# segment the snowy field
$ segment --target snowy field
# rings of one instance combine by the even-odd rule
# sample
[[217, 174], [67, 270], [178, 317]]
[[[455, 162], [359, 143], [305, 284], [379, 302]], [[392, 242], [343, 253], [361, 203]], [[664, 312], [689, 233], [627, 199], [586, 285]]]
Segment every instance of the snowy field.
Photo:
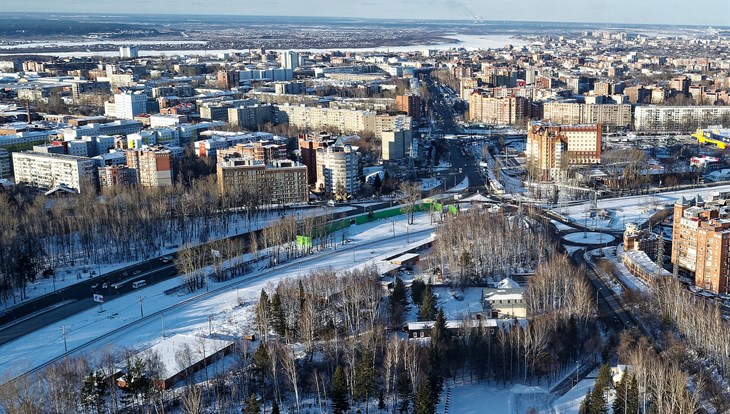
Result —
[[578, 244], [606, 244], [610, 243], [615, 239], [612, 235], [604, 233], [598, 232], [589, 232], [576, 232], [565, 235], [563, 238], [566, 241]]
[[[312, 255], [297, 259], [272, 269], [265, 269], [221, 283], [210, 283], [210, 294], [204, 290], [182, 296], [165, 296], [163, 292], [180, 284], [179, 277], [115, 298], [109, 298], [103, 305], [104, 313], [98, 313], [98, 306], [0, 346], [0, 372], [5, 377], [25, 372], [63, 354], [64, 342], [61, 329], [66, 329], [68, 349], [93, 353], [108, 347], [117, 349], [121, 347], [136, 348], [151, 346], [162, 338], [163, 314], [165, 335], [181, 334], [208, 335], [210, 325], [214, 334], [235, 335], [253, 332], [254, 304], [263, 288], [270, 288], [281, 279], [303, 275], [311, 271], [324, 268], [343, 269], [364, 266], [413, 247], [418, 241], [430, 238], [434, 227], [426, 212], [415, 215], [415, 223], [409, 227], [404, 216], [353, 227], [343, 230], [350, 243]], [[89, 346], [85, 344], [107, 334], [111, 334]]]
[[420, 180], [421, 191], [428, 191], [437, 188], [442, 185], [442, 181], [440, 179], [436, 178], [424, 178]]
[[[437, 408], [436, 413], [477, 414], [523, 414], [533, 408], [539, 412], [550, 412], [549, 407], [551, 397], [547, 390], [541, 387], [529, 387], [522, 385], [515, 385], [508, 388], [499, 387], [482, 383], [467, 383], [454, 385], [450, 382], [445, 382], [445, 391]], [[450, 394], [448, 411], [445, 411], [445, 404], [446, 396]]]
[[597, 205], [598, 209], [607, 211], [608, 217], [598, 217], [590, 211], [590, 200], [576, 205], [558, 207], [553, 211], [580, 225], [586, 224], [597, 229], [621, 230], [625, 229], [625, 223], [634, 222], [641, 224], [647, 220], [654, 214], [662, 210], [665, 205], [671, 205], [678, 199], [682, 197], [691, 198], [698, 194], [704, 198], [711, 192], [725, 192], [730, 191], [730, 185], [716, 187], [684, 190], [646, 195], [624, 197], [598, 200]]
[[[66, 266], [57, 268], [54, 276], [50, 278], [40, 278], [34, 283], [28, 285], [27, 290], [28, 299], [34, 298], [77, 283], [82, 280], [91, 278], [140, 263], [149, 259], [140, 258], [140, 260], [109, 264], [84, 265], [80, 263], [74, 266]], [[282, 217], [282, 213], [276, 212], [262, 213], [249, 222], [244, 218], [235, 218], [227, 233], [212, 236], [210, 241], [232, 236], [254, 230], [258, 230], [268, 226]], [[285, 212], [283, 216], [294, 216], [298, 220], [320, 215], [346, 213], [354, 208], [347, 206], [340, 206], [332, 208], [328, 207], [326, 214], [323, 208], [292, 209]], [[171, 243], [159, 252], [159, 256], [170, 254], [180, 250], [178, 241], [177, 244]], [[16, 292], [16, 298], [12, 298], [2, 305], [6, 309], [13, 306], [18, 296]]]

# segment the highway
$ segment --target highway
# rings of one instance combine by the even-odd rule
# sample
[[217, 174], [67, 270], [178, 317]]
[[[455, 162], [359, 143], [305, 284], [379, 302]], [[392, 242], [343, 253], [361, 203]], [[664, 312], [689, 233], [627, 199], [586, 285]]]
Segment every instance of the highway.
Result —
[[[172, 262], [163, 262], [160, 257], [152, 259], [121, 269], [97, 276], [92, 279], [83, 280], [49, 294], [32, 299], [24, 303], [9, 309], [0, 317], [0, 345], [47, 325], [63, 320], [68, 317], [82, 311], [99, 305], [92, 300], [93, 291], [92, 286], [99, 284], [96, 292], [104, 295], [105, 301], [112, 300], [122, 294], [132, 291], [131, 283], [135, 280], [144, 279], [150, 285], [175, 277], [178, 273], [174, 263], [177, 253], [171, 253], [167, 256], [172, 257]], [[357, 206], [352, 206], [353, 210], [343, 214], [347, 217], [365, 213], [365, 209]], [[370, 207], [373, 211], [390, 207], [392, 202], [388, 201]], [[121, 289], [113, 289], [111, 285], [121, 280], [129, 280]], [[249, 232], [231, 237], [233, 239], [241, 238], [246, 242], [249, 238]], [[101, 288], [106, 281], [107, 289]]]
[[[365, 242], [346, 245], [337, 248], [337, 249], [302, 257], [263, 271], [247, 275], [221, 283], [219, 287], [188, 297], [173, 305], [148, 313], [132, 322], [97, 336], [44, 363], [31, 367], [25, 372], [20, 377], [34, 373], [68, 356], [85, 350], [91, 346], [120, 334], [131, 328], [150, 321], [157, 323], [161, 315], [212, 297], [216, 295], [229, 292], [237, 287], [269, 278], [276, 272], [281, 272], [291, 269], [300, 270], [303, 264], [317, 261], [321, 261], [324, 267], [328, 266], [328, 258], [338, 255], [365, 257], [371, 260], [373, 253], [376, 257], [380, 254], [396, 253], [413, 250], [419, 243], [414, 238], [422, 240], [432, 234], [433, 228], [428, 229], [382, 238]], [[389, 251], [375, 252], [379, 248], [383, 248], [385, 240], [404, 243], [403, 247]], [[15, 381], [18, 377], [7, 380], [8, 382]]]

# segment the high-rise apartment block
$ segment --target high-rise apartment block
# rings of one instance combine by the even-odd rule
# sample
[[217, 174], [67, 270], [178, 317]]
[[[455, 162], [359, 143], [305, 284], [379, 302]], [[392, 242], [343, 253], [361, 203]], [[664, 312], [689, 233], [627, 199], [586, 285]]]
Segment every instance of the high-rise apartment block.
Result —
[[114, 94], [114, 108], [115, 112], [114, 117], [122, 119], [133, 120], [135, 116], [142, 114], [147, 112], [147, 95], [143, 93], [137, 93], [125, 92], [125, 93]]
[[600, 163], [602, 135], [600, 124], [588, 125], [564, 125], [541, 122], [532, 122], [528, 128], [526, 151], [527, 160], [532, 164], [531, 168], [543, 180], [549, 180], [559, 177], [570, 165], [587, 165]]
[[161, 187], [172, 186], [174, 183], [174, 173], [172, 160], [173, 156], [172, 151], [165, 149], [152, 147], [139, 150], [130, 150], [126, 152], [127, 158], [127, 166], [132, 169], [136, 170], [137, 179], [142, 187]]
[[403, 159], [408, 155], [411, 144], [412, 137], [411, 130], [392, 130], [390, 131], [383, 131], [381, 142], [382, 160], [385, 161], [396, 162]]
[[0, 179], [7, 179], [11, 177], [13, 173], [12, 168], [11, 159], [11, 155], [7, 150], [0, 148]]
[[412, 95], [402, 95], [396, 96], [396, 110], [401, 112], [405, 112], [409, 116], [416, 119], [421, 119], [421, 100], [419, 96], [410, 94]]
[[218, 87], [222, 89], [229, 90], [240, 85], [240, 74], [238, 70], [219, 70], [216, 75]]
[[317, 158], [318, 150], [325, 148], [334, 144], [336, 140], [330, 135], [325, 133], [313, 134], [315, 135], [304, 134], [300, 134], [298, 138], [298, 144], [301, 162], [306, 165], [308, 176], [308, 184], [314, 186], [317, 180]]
[[679, 268], [694, 274], [694, 282], [696, 286], [714, 293], [727, 293], [729, 285], [728, 280], [730, 276], [730, 216], [724, 200], [720, 203], [707, 202], [698, 196], [694, 199], [680, 198], [674, 205], [673, 237], [671, 261]]
[[278, 204], [282, 205], [309, 201], [309, 192], [307, 184], [307, 168], [293, 161], [287, 160], [275, 160], [271, 165], [267, 165], [262, 162], [233, 157], [222, 160], [217, 167], [217, 179], [222, 193], [234, 197], [256, 197], [264, 203]]
[[360, 158], [359, 154], [355, 149], [348, 145], [342, 146], [332, 146], [317, 150], [316, 163], [317, 161], [317, 177], [316, 188], [321, 192], [329, 196], [333, 196], [338, 199], [346, 199], [357, 194], [360, 189], [359, 173], [360, 169]]
[[282, 53], [282, 68], [294, 70], [299, 67], [299, 53], [292, 51], [286, 51]]
[[123, 59], [135, 59], [139, 57], [139, 52], [137, 46], [133, 46], [129, 45], [130, 46], [121, 46], [119, 50], [120, 50], [120, 58]]
[[135, 185], [137, 182], [137, 171], [126, 166], [122, 165], [111, 165], [103, 167], [98, 167], [99, 184], [102, 189], [123, 185]]
[[49, 153], [38, 153], [30, 151], [25, 152], [16, 152], [12, 154], [15, 182], [45, 189], [50, 189], [60, 185], [64, 185], [79, 192], [96, 191], [96, 169], [93, 159], [69, 155]]

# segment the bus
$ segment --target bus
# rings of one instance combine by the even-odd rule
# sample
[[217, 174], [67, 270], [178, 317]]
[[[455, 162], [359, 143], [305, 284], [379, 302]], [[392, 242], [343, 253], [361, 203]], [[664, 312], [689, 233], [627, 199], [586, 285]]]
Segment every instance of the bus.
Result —
[[132, 283], [132, 287], [135, 289], [146, 286], [146, 281], [144, 280], [139, 280]]

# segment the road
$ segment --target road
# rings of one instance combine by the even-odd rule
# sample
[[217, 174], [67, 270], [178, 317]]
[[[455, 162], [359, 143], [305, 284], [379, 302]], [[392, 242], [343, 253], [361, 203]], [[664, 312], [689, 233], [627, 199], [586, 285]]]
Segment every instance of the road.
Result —
[[[392, 236], [388, 233], [378, 238], [364, 242], [345, 245], [332, 250], [300, 258], [263, 271], [250, 274], [218, 284], [208, 292], [203, 292], [191, 297], [182, 298], [179, 302], [146, 312], [144, 316], [106, 332], [97, 332], [84, 339], [83, 343], [72, 348], [66, 352], [41, 362], [42, 356], [29, 358], [30, 364], [21, 376], [36, 372], [70, 355], [86, 350], [92, 345], [103, 346], [108, 343], [118, 343], [120, 335], [133, 328], [145, 323], [152, 323], [157, 324], [161, 314], [169, 315], [171, 311], [192, 305], [211, 298], [221, 294], [226, 294], [238, 287], [246, 287], [252, 283], [289, 273], [295, 270], [300, 272], [306, 263], [319, 262], [318, 266], [322, 268], [328, 268], [332, 262], [343, 259], [358, 258], [358, 265], [380, 255], [395, 254], [406, 251], [411, 251], [417, 246], [422, 245], [422, 241], [428, 238], [433, 232], [432, 227], [403, 234]], [[393, 248], [393, 243], [403, 247]], [[157, 336], [156, 328], [153, 330]]]
[[[45, 326], [63, 320], [68, 317], [82, 311], [99, 305], [92, 300], [93, 285], [102, 286], [106, 281], [109, 286], [105, 289], [97, 288], [96, 292], [105, 295], [105, 301], [112, 300], [118, 296], [134, 289], [130, 286], [134, 280], [144, 279], [150, 285], [175, 277], [178, 273], [174, 264], [177, 253], [171, 253], [172, 263], [165, 263], [160, 258], [156, 258], [98, 276], [92, 279], [83, 280], [49, 294], [32, 299], [27, 302], [7, 310], [0, 318], [0, 345]], [[365, 208], [353, 206], [353, 210], [343, 214], [347, 217], [365, 213]], [[374, 211], [381, 209], [388, 208], [392, 205], [392, 201], [385, 201], [377, 205], [369, 206]], [[113, 289], [110, 285], [121, 280], [129, 280], [121, 289]], [[240, 238], [245, 241], [249, 240], [249, 232], [241, 235], [231, 236], [232, 239]]]

